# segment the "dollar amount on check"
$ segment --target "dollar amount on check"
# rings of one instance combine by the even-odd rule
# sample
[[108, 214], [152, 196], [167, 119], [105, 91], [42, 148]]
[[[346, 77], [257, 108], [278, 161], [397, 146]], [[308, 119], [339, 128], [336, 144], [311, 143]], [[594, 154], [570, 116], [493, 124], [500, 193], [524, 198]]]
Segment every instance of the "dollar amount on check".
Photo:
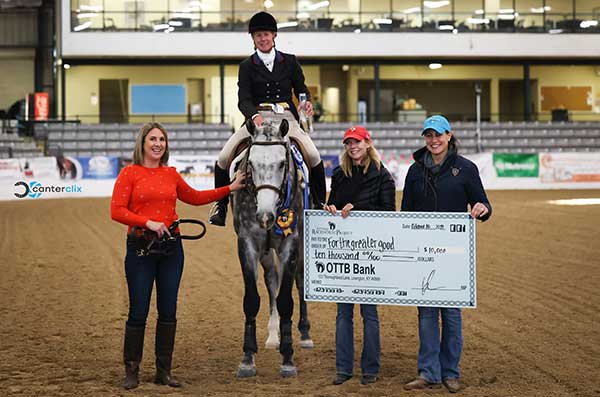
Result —
[[305, 300], [336, 302], [445, 307], [476, 307], [476, 242], [475, 223], [468, 213], [354, 211], [346, 219], [318, 210], [306, 210], [305, 215], [304, 246], [305, 274]]

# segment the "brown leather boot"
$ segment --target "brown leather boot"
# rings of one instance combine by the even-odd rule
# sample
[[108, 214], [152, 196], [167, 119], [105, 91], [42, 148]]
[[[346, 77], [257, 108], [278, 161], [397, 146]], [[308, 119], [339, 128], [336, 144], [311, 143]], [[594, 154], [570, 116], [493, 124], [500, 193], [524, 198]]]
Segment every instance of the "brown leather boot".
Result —
[[122, 385], [127, 390], [135, 388], [139, 385], [139, 369], [143, 353], [143, 349], [145, 326], [137, 327], [126, 325], [124, 341], [124, 357], [125, 371], [126, 375]]
[[439, 383], [434, 383], [430, 382], [423, 378], [419, 377], [414, 380], [405, 384], [404, 389], [407, 390], [413, 390], [434, 389], [441, 388], [441, 384]]
[[[227, 196], [216, 202], [211, 209], [209, 215], [209, 223], [213, 225], [220, 226], [225, 226], [226, 222], [227, 209], [229, 201], [229, 196]], [[226, 186], [230, 184], [229, 175], [227, 171], [219, 167], [217, 162], [215, 163], [214, 176], [214, 182], [215, 188]]]
[[456, 393], [461, 390], [462, 387], [460, 382], [459, 379], [453, 378], [448, 378], [443, 380], [443, 384], [447, 389], [450, 393]]
[[171, 387], [180, 387], [183, 385], [175, 379], [171, 374], [172, 357], [174, 348], [174, 344], [176, 329], [176, 322], [171, 323], [158, 321], [156, 328], [155, 350], [156, 354], [156, 370], [155, 383], [161, 385], [167, 385]]

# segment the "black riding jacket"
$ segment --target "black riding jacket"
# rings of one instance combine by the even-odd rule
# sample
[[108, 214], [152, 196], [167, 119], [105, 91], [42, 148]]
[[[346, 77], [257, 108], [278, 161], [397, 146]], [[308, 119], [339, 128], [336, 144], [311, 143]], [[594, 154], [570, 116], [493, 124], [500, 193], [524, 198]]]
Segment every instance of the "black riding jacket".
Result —
[[292, 89], [297, 98], [300, 93], [307, 93], [307, 100], [310, 100], [310, 93], [305, 84], [305, 78], [300, 65], [294, 55], [276, 51], [274, 64], [272, 72], [267, 69], [256, 52], [240, 63], [238, 79], [238, 107], [247, 119], [257, 113], [257, 106], [261, 103], [271, 103], [286, 102], [297, 121], [299, 117], [292, 99]]

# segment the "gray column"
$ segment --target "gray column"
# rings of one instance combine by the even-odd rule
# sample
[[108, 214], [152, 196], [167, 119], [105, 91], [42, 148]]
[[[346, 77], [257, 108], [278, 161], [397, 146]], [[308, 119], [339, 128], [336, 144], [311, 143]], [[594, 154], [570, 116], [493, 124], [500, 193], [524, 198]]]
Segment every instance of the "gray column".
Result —
[[220, 66], [220, 123], [223, 124], [225, 123], [225, 118], [224, 109], [225, 107], [224, 89], [225, 80], [224, 82], [225, 76], [225, 65], [223, 61], [221, 61]]
[[375, 121], [379, 122], [381, 120], [380, 113], [381, 92], [380, 69], [380, 65], [377, 61], [374, 66], [374, 78], [375, 86], [374, 105], [374, 109]]
[[530, 121], [531, 114], [530, 116], [531, 102], [531, 93], [530, 70], [530, 66], [528, 63], [524, 63], [523, 68], [523, 83], [524, 113], [524, 121]]

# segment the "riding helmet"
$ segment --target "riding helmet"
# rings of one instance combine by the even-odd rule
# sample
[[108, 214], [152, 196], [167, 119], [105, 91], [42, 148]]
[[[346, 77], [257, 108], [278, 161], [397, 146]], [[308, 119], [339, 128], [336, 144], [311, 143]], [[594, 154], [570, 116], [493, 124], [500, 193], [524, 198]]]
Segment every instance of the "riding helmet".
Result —
[[257, 31], [266, 31], [277, 32], [277, 23], [274, 17], [270, 14], [266, 12], [262, 11], [252, 16], [249, 22], [249, 33], [251, 34]]

